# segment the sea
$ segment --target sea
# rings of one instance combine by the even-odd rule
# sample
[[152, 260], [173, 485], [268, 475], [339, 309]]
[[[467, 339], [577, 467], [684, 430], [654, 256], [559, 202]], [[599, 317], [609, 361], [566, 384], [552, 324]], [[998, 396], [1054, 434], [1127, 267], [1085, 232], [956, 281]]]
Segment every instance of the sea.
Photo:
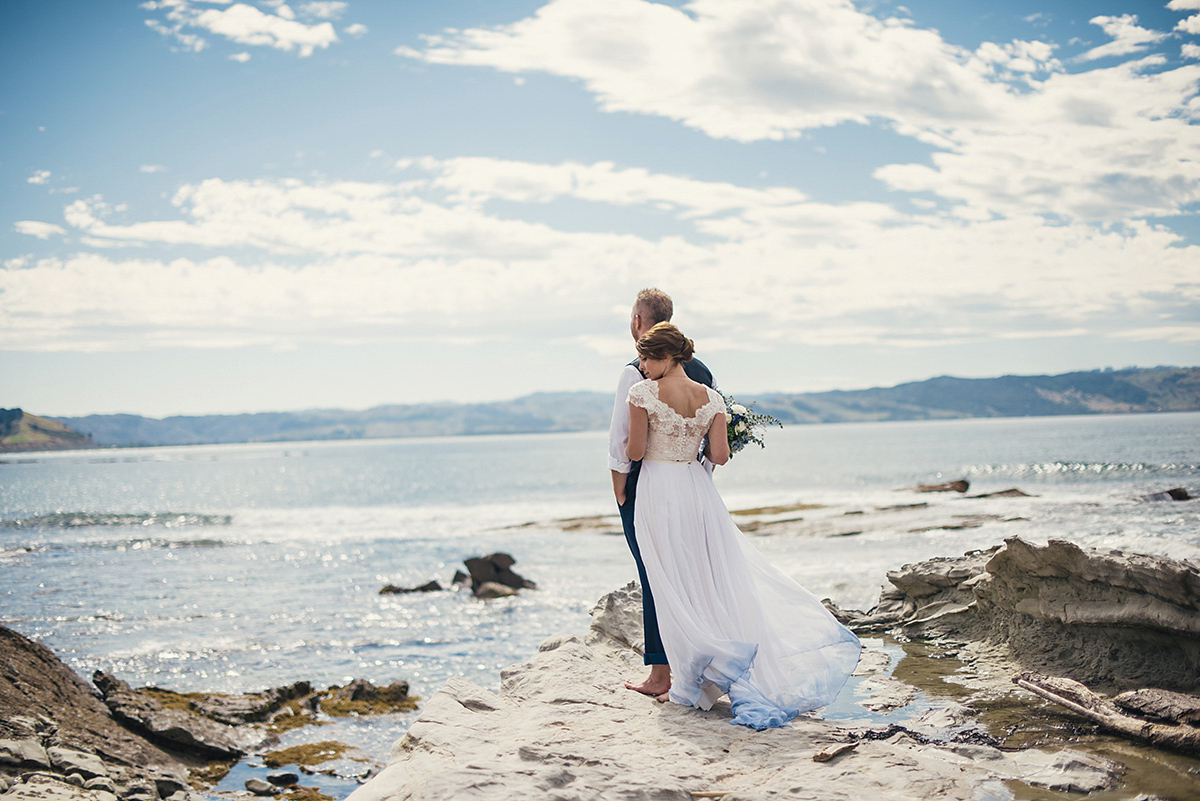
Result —
[[[252, 692], [305, 679], [322, 688], [362, 677], [379, 684], [404, 679], [416, 696], [427, 698], [454, 676], [497, 690], [501, 668], [526, 660], [550, 634], [586, 632], [590, 611], [600, 597], [636, 578], [612, 500], [605, 432], [110, 449], [0, 456], [0, 623], [48, 646], [85, 678], [102, 669], [136, 686], [151, 685], [181, 691]], [[992, 547], [1011, 537], [1162, 555], [1200, 563], [1200, 500], [1171, 501], [1163, 492], [1178, 487], [1200, 496], [1200, 413], [1149, 414], [830, 424], [766, 429], [764, 449], [751, 445], [713, 475], [730, 510], [756, 510], [738, 521], [761, 524], [746, 535], [778, 566], [816, 594], [846, 608], [867, 610], [876, 603], [888, 571], [916, 561]], [[282, 746], [319, 739], [339, 739], [358, 749], [322, 780], [323, 791], [338, 799], [354, 788], [354, 776], [381, 765], [418, 712], [340, 721], [316, 735], [304, 728], [285, 734]], [[445, 588], [466, 558], [498, 552], [515, 557], [514, 570], [538, 585], [513, 597], [481, 601], [462, 591], [380, 595], [385, 584], [411, 588], [435, 579]], [[968, 492], [921, 493], [915, 486], [968, 480]], [[252, 758], [226, 781], [230, 790], [257, 764]]]

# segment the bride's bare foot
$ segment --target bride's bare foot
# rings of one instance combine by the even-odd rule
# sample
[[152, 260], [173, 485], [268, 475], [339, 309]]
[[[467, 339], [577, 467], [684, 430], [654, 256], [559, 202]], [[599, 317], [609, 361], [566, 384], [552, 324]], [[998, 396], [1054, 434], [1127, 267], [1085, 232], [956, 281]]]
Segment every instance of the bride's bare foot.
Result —
[[669, 701], [669, 691], [656, 696], [655, 700], [660, 703], [665, 703]]
[[652, 677], [637, 684], [630, 680], [625, 683], [626, 688], [644, 694], [652, 696], [657, 696], [667, 692], [670, 688], [670, 683], [669, 679], [664, 683], [658, 682], [654, 682]]
[[639, 684], [629, 680], [625, 684], [626, 688], [648, 695], [657, 697], [669, 691], [671, 684], [670, 670], [668, 665], [652, 665], [650, 675]]

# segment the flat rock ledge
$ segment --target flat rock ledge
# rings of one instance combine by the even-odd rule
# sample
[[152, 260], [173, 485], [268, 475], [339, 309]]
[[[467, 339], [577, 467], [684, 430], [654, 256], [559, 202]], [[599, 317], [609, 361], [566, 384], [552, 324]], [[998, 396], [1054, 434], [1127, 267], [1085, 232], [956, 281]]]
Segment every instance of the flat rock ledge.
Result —
[[[777, 798], [861, 801], [866, 798], [996, 800], [1014, 797], [1003, 781], [1013, 779], [1055, 790], [1087, 792], [1113, 788], [1121, 766], [1093, 756], [1071, 751], [1007, 753], [979, 742], [938, 742], [897, 726], [862, 727], [802, 716], [789, 728], [758, 732], [730, 724], [730, 706], [724, 700], [707, 712], [658, 702], [623, 688], [624, 679], [645, 673], [635, 646], [641, 639], [640, 590], [632, 584], [600, 599], [587, 636], [554, 635], [527, 661], [502, 671], [499, 694], [455, 678], [427, 702], [423, 712], [393, 749], [390, 765], [350, 796], [351, 801], [383, 801], [459, 799], [605, 799], [670, 801], [720, 797], [728, 801]], [[889, 660], [867, 650], [861, 666], [885, 669]]]

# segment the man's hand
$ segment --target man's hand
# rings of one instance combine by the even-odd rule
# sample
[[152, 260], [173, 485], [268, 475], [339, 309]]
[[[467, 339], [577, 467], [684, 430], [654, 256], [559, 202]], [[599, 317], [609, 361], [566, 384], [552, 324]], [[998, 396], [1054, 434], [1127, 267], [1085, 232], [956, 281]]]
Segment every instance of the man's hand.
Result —
[[614, 470], [610, 470], [612, 477], [614, 494], [619, 506], [623, 506], [626, 500], [626, 483], [628, 478], [628, 474], [619, 472]]

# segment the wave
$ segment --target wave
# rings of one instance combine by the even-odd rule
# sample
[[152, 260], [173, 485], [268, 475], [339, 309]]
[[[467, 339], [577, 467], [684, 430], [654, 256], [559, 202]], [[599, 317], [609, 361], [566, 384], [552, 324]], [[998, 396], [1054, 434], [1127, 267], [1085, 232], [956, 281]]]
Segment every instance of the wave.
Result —
[[193, 526], [229, 525], [232, 521], [232, 515], [215, 515], [167, 512], [161, 513], [109, 513], [71, 512], [49, 514], [4, 521], [0, 522], [0, 527], [20, 529], [25, 528], [70, 528], [108, 526], [161, 526], [167, 528], [175, 528]]
[[1059, 476], [1150, 477], [1162, 474], [1179, 475], [1200, 475], [1200, 465], [1183, 463], [1105, 462], [1067, 461], [1052, 461], [1046, 462], [987, 465], [975, 465], [967, 471], [974, 476], [1002, 476], [1019, 477], [1042, 476]]

